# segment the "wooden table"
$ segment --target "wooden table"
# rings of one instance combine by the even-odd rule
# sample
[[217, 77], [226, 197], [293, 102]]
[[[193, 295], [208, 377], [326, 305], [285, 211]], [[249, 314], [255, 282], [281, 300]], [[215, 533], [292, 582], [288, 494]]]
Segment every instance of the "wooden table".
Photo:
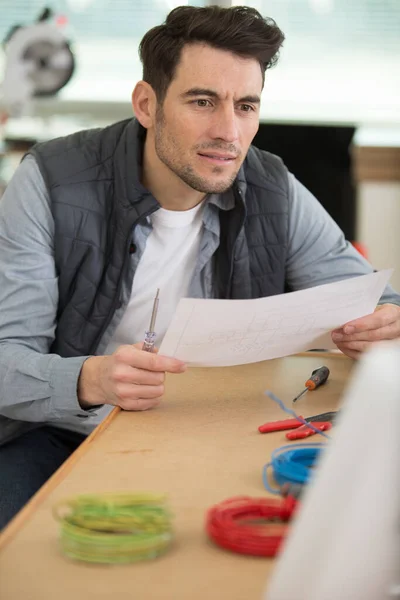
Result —
[[[269, 388], [289, 405], [313, 369], [325, 363], [332, 371], [326, 385], [304, 396], [297, 406], [298, 413], [308, 416], [337, 408], [341, 393], [353, 364], [351, 360], [340, 355], [326, 356], [310, 354], [232, 368], [194, 369], [182, 375], [169, 377], [165, 400], [159, 409], [142, 413], [113, 412], [107, 421], [100, 426], [18, 515], [0, 537], [0, 600], [97, 600], [105, 598], [133, 600], [260, 600], [274, 560], [232, 554], [213, 545], [204, 533], [204, 519], [207, 508], [234, 495], [266, 496], [262, 481], [262, 469], [274, 448], [286, 443], [284, 432], [265, 435], [258, 434], [257, 427], [268, 420], [285, 418], [285, 414], [263, 393]], [[121, 566], [102, 566], [73, 562], [63, 557], [58, 548], [58, 525], [52, 517], [51, 508], [56, 501], [73, 494], [109, 491], [166, 491], [174, 515], [175, 539], [172, 549], [164, 556], [154, 561]]]

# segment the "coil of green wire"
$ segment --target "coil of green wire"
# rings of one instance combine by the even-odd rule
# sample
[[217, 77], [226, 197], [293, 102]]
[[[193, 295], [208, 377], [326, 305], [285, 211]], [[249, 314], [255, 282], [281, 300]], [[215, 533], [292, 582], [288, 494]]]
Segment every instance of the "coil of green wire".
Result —
[[60, 534], [60, 543], [62, 551], [69, 558], [85, 562], [117, 564], [153, 559], [164, 553], [171, 544], [172, 536], [171, 515], [166, 505], [165, 495], [147, 494], [96, 494], [94, 495], [82, 495], [62, 501], [53, 507], [53, 515], [61, 523]]

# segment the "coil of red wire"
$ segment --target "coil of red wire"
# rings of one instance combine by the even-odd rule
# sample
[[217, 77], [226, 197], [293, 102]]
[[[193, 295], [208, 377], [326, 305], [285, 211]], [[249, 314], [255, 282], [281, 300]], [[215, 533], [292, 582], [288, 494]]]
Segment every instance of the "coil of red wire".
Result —
[[210, 508], [207, 513], [206, 520], [206, 530], [209, 536], [217, 545], [237, 553], [258, 556], [272, 557], [276, 555], [288, 531], [288, 523], [295, 509], [297, 501], [291, 496], [281, 500], [266, 498], [252, 498], [243, 496], [232, 498]]

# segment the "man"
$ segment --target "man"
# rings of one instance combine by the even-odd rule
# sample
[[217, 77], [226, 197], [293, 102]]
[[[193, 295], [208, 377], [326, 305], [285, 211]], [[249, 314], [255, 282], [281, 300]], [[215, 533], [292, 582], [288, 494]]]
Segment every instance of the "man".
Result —
[[[165, 372], [181, 373], [186, 366], [176, 359], [143, 352], [140, 343], [148, 325], [155, 290], [161, 288], [157, 329], [161, 342], [180, 297], [250, 298], [277, 294], [371, 272], [373, 268], [346, 243], [340, 230], [306, 189], [289, 174], [280, 159], [249, 146], [258, 129], [260, 100], [266, 69], [274, 63], [284, 36], [273, 21], [264, 19], [252, 8], [183, 7], [172, 10], [164, 24], [149, 31], [140, 44], [143, 78], [133, 90], [132, 101], [135, 118], [100, 130], [86, 131], [38, 145], [24, 158], [0, 203], [0, 436], [0, 526], [5, 524], [115, 405], [127, 410], [143, 410], [155, 407], [163, 396]], [[400, 336], [400, 297], [387, 287], [379, 310], [331, 334], [341, 350], [355, 358], [373, 342]]]

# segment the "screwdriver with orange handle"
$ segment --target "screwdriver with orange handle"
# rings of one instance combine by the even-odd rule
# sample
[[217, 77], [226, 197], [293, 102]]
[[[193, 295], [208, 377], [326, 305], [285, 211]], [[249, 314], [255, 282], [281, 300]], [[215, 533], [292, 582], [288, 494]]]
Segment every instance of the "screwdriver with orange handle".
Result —
[[309, 391], [314, 390], [326, 382], [328, 378], [330, 373], [329, 369], [325, 366], [321, 366], [313, 371], [309, 379], [305, 383], [305, 389], [298, 395], [293, 399], [293, 403], [297, 402], [305, 393]]

